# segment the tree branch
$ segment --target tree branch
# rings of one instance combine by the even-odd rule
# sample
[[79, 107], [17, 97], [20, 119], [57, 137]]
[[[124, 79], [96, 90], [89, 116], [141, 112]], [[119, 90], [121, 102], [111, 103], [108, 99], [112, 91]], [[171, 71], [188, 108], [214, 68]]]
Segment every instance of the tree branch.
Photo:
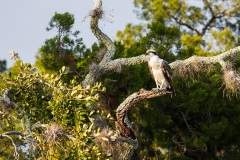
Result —
[[111, 60], [113, 55], [114, 55], [115, 51], [115, 46], [111, 39], [99, 29], [98, 24], [99, 18], [100, 20], [103, 16], [104, 12], [102, 9], [102, 1], [100, 0], [94, 0], [94, 7], [91, 13], [91, 19], [90, 26], [93, 33], [100, 42], [104, 43], [104, 44], [107, 49], [107, 51], [102, 60], [100, 63], [105, 63]]
[[178, 24], [186, 27], [191, 30], [196, 32], [198, 36], [199, 35], [201, 34], [200, 31], [199, 31], [195, 28], [194, 28], [190, 25], [186, 23], [183, 22], [176, 17], [174, 16], [171, 17], [176, 21], [177, 25]]
[[[201, 23], [201, 20], [199, 23], [204, 27], [201, 30], [201, 31], [192, 26], [190, 23], [187, 23], [182, 20], [178, 18], [177, 17], [179, 16], [171, 15], [170, 15], [177, 24], [184, 26], [191, 30], [191, 31], [196, 32], [196, 34], [200, 36], [204, 36], [207, 31], [211, 25], [212, 24], [214, 23], [216, 19], [221, 19], [223, 17], [228, 16], [226, 15], [234, 11], [236, 7], [232, 8], [228, 8], [224, 10], [221, 10], [221, 9], [224, 4], [223, 4], [216, 6], [212, 7], [212, 3], [211, 5], [208, 0], [203, 0], [204, 6], [209, 10], [210, 14], [209, 19], [207, 15], [206, 17], [206, 21], [205, 21]], [[181, 7], [179, 7], [179, 8], [176, 12], [177, 14]], [[195, 24], [195, 22], [191, 21], [194, 22], [191, 24]]]
[[116, 59], [106, 63], [101, 66], [101, 70], [105, 72], [108, 71], [121, 71], [121, 68], [125, 66], [130, 66], [143, 63], [147, 62], [149, 59], [149, 57], [145, 55], [141, 55], [139, 56], [128, 58], [122, 58]]
[[8, 132], [7, 132], [0, 134], [0, 137], [5, 135], [9, 135], [7, 136], [12, 135], [19, 135], [23, 137], [26, 136], [24, 134], [18, 131], [10, 131]]
[[213, 69], [215, 64], [219, 64], [222, 68], [223, 73], [224, 77], [224, 81], [226, 89], [226, 91], [230, 91], [228, 92], [238, 94], [240, 93], [240, 76], [236, 71], [230, 64], [231, 63], [226, 62], [227, 60], [236, 61], [238, 56], [238, 54], [240, 51], [240, 46], [239, 46], [216, 56], [209, 57], [193, 56], [187, 59], [183, 60], [179, 60], [172, 63], [170, 63], [170, 65], [173, 70], [173, 74], [174, 76], [178, 76], [186, 78], [186, 77], [190, 77], [194, 74], [200, 71], [208, 69]]
[[223, 11], [220, 13], [214, 13], [214, 12], [211, 6], [207, 1], [208, 0], [204, 0], [205, 5], [208, 7], [211, 13], [211, 17], [204, 26], [200, 35], [202, 36], [205, 35], [206, 32], [209, 27], [216, 19], [220, 19], [220, 18], [224, 17], [227, 11], [228, 10]]
[[136, 137], [132, 129], [132, 127], [127, 117], [127, 114], [131, 107], [138, 102], [144, 99], [147, 99], [162, 96], [166, 94], [166, 90], [153, 89], [149, 91], [142, 89], [138, 92], [136, 92], [126, 98], [118, 107], [116, 111], [117, 120], [116, 125], [116, 127], [119, 131], [121, 136], [128, 138], [136, 139]]
[[[111, 61], [112, 58], [115, 52], [115, 46], [111, 39], [99, 29], [98, 25], [98, 21], [103, 17], [104, 12], [102, 9], [102, 1], [100, 0], [94, 0], [94, 7], [90, 15], [91, 16], [90, 27], [92, 31], [96, 38], [104, 44], [107, 49], [107, 50], [103, 58], [99, 64], [100, 69], [101, 67], [101, 66], [110, 61]], [[83, 82], [83, 86], [86, 87], [86, 86], [91, 84], [94, 83], [97, 77], [93, 74], [95, 73], [90, 71], [85, 78]]]

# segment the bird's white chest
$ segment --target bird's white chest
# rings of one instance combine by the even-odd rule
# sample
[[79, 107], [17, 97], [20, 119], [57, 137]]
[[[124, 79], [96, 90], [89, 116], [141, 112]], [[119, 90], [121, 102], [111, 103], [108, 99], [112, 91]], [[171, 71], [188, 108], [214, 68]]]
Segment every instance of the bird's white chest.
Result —
[[152, 69], [157, 70], [161, 70], [161, 67], [163, 60], [161, 59], [157, 56], [153, 56], [152, 58], [151, 56], [149, 63], [150, 67], [152, 67]]
[[150, 68], [151, 66], [152, 73], [156, 82], [157, 85], [161, 85], [162, 84], [164, 79], [165, 79], [162, 69], [162, 66], [163, 60], [161, 59], [157, 56], [153, 56], [152, 58], [151, 56], [149, 63], [148, 61]]

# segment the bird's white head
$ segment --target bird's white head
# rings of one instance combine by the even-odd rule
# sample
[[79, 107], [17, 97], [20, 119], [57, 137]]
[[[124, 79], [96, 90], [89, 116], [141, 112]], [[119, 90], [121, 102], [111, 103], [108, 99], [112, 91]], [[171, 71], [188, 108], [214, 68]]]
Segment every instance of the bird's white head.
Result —
[[157, 51], [156, 51], [152, 49], [146, 51], [146, 55], [152, 56], [157, 55], [158, 55]]

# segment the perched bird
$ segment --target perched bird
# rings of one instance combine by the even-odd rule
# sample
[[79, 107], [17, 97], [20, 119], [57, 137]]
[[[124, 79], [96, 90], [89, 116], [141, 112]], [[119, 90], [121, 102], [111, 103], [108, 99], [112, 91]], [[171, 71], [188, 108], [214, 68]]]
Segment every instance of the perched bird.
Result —
[[146, 55], [149, 55], [150, 57], [150, 61], [149, 59], [148, 65], [150, 72], [152, 75], [156, 83], [157, 87], [157, 89], [165, 89], [172, 92], [172, 95], [175, 95], [175, 92], [172, 83], [172, 73], [171, 68], [167, 62], [159, 57], [157, 51], [153, 50], [147, 50]]

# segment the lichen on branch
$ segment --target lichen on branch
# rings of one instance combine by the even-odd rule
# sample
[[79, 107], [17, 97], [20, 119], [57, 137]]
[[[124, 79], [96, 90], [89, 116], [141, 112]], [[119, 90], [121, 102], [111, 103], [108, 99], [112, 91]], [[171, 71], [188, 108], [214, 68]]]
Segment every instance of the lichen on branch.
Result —
[[237, 60], [239, 52], [240, 52], [240, 46], [239, 46], [225, 52], [215, 56], [209, 57], [193, 56], [189, 58], [184, 60], [180, 60], [170, 63], [170, 65], [173, 70], [173, 75], [176, 76], [183, 77], [181, 78], [193, 77], [192, 75], [197, 73], [201, 71], [206, 71], [206, 69], [210, 70], [215, 68], [215, 65], [220, 65], [222, 69], [223, 75], [222, 74], [223, 80], [223, 84], [225, 84], [225, 91], [227, 91], [227, 93], [237, 94], [237, 96], [240, 92], [240, 76], [234, 68], [232, 64], [233, 62]]

